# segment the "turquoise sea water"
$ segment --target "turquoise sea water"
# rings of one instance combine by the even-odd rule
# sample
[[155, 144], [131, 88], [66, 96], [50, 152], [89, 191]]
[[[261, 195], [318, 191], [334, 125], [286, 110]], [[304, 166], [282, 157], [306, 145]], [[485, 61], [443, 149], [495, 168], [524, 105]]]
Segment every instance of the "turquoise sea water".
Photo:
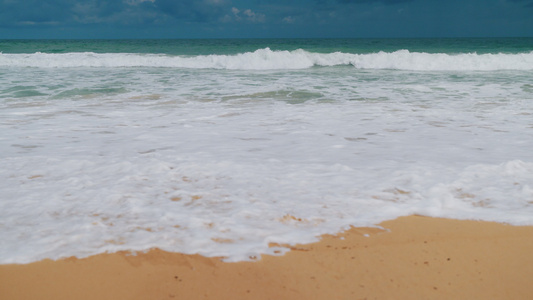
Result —
[[320, 234], [337, 232], [351, 226], [372, 226], [379, 222], [410, 214], [533, 225], [533, 38], [507, 38], [503, 39], [293, 39], [175, 40], [0, 40], [0, 238], [0, 263], [22, 263], [47, 258], [91, 255], [108, 251], [160, 249], [178, 252], [227, 257], [229, 261], [248, 260], [263, 253], [273, 254], [287, 250], [268, 248], [269, 243], [303, 243], [314, 241]]
[[0, 40], [0, 48], [3, 53], [32, 53], [36, 52], [51, 53], [85, 52], [106, 53], [158, 53], [176, 55], [197, 55], [220, 54], [228, 55], [253, 51], [268, 47], [273, 50], [291, 50], [302, 49], [313, 52], [326, 53], [339, 51], [349, 53], [370, 53], [382, 51], [391, 52], [404, 49], [414, 52], [443, 53], [515, 53], [530, 52], [533, 48], [533, 38], [467, 38], [409, 39], [404, 39], [237, 39], [161, 40]]

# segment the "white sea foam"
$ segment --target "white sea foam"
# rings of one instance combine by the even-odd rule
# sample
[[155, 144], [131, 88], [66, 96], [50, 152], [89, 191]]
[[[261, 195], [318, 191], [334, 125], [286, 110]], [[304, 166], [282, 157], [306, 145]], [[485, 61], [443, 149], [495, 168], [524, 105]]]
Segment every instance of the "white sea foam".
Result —
[[[373, 70], [353, 73], [353, 68], [308, 68], [313, 65], [355, 64], [357, 56], [368, 60], [391, 56], [425, 57], [407, 53], [356, 55], [259, 50], [265, 59], [245, 65], [259, 56], [256, 52], [233, 56], [176, 57], [132, 54], [131, 66], [139, 64], [135, 59], [153, 59], [165, 68], [109, 68], [106, 64], [126, 65], [130, 55], [77, 53], [60, 55], [36, 54], [4, 57], [17, 60], [24, 57], [55, 68], [27, 68], [28, 62], [0, 70], [0, 211], [0, 263], [25, 263], [45, 258], [78, 257], [120, 250], [145, 250], [156, 246], [169, 251], [227, 257], [230, 261], [245, 260], [281, 249], [268, 248], [269, 243], [304, 243], [316, 240], [320, 234], [337, 232], [349, 226], [371, 226], [385, 220], [411, 214], [504, 222], [516, 225], [533, 225], [533, 101], [530, 71], [436, 73]], [[166, 68], [169, 61], [187, 59], [194, 68], [266, 68], [275, 55], [282, 69], [291, 64], [307, 69], [287, 72], [260, 72]], [[471, 54], [464, 59], [489, 59], [508, 56]], [[75, 64], [105, 67], [64, 69]], [[290, 56], [315, 58], [298, 62]], [[60, 58], [53, 64], [48, 57]], [[90, 56], [94, 62], [82, 61]]]
[[102, 54], [96, 53], [76, 53], [54, 54], [45, 53], [23, 54], [0, 54], [0, 66], [65, 68], [72, 67], [158, 67], [204, 69], [258, 70], [283, 69], [304, 69], [316, 66], [328, 66], [351, 65], [359, 69], [395, 69], [402, 70], [435, 71], [445, 70], [454, 71], [529, 70], [533, 70], [533, 52], [516, 54], [478, 54], [474, 53], [454, 54], [435, 53], [437, 54], [411, 52], [404, 50], [396, 51], [391, 53], [383, 52], [368, 54], [354, 54], [337, 52], [333, 53], [314, 53], [302, 50], [288, 51], [274, 51], [267, 48], [234, 55], [216, 55], [180, 56], [149, 54], [111, 53]]

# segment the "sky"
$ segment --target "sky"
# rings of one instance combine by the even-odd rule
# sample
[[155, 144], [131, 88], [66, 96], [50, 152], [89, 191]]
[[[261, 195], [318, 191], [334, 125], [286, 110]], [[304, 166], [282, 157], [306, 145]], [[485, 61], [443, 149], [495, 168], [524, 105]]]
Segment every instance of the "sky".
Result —
[[270, 0], [101, 0], [0, 0], [0, 39], [23, 38], [245, 38], [335, 38], [472, 37], [533, 37], [533, 0]]

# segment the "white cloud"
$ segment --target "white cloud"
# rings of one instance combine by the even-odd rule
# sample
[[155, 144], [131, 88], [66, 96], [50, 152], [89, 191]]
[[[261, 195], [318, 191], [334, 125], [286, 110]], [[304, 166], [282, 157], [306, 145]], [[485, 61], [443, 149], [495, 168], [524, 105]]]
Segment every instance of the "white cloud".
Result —
[[[223, 0], [205, 0], [205, 1], [207, 4], [220, 5], [225, 3], [225, 1]], [[151, 0], [144, 0], [147, 1], [153, 1]], [[156, 0], [152, 0], [154, 1]]]
[[227, 15], [225, 15], [221, 18], [220, 19], [221, 22], [225, 23], [229, 23], [233, 21], [233, 18], [230, 16], [226, 14]]
[[36, 25], [56, 25], [60, 24], [59, 22], [51, 21], [42, 22], [26, 21], [20, 21], [22, 22], [17, 22], [18, 25], [27, 25], [31, 26]]
[[232, 7], [232, 12], [235, 18], [235, 20], [240, 21], [241, 19], [240, 15], [239, 17], [240, 10], [235, 7]]
[[157, 0], [124, 0], [124, 4], [125, 2], [126, 4], [135, 6], [140, 4], [144, 2], [149, 2], [153, 3]]
[[284, 18], [283, 19], [282, 21], [286, 23], [289, 23], [290, 24], [295, 22], [295, 18], [291, 16], [288, 16]]
[[232, 12], [234, 16], [236, 21], [246, 20], [246, 21], [254, 23], [264, 23], [266, 19], [266, 17], [264, 14], [258, 13], [255, 12], [250, 9], [246, 9], [243, 11], [235, 7], [232, 7]]

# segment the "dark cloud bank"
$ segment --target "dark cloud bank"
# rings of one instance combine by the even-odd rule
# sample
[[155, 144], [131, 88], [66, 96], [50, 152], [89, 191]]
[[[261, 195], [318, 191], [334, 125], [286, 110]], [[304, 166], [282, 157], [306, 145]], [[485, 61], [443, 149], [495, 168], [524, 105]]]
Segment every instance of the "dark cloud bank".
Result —
[[279, 0], [268, 1], [218, 0], [110, 0], [106, 1], [86, 0], [56, 0], [48, 1], [26, 0], [0, 0], [0, 38], [15, 38], [34, 37], [51, 38], [55, 37], [66, 38], [102, 37], [106, 38], [157, 37], [179, 38], [186, 37], [373, 37], [482, 36], [533, 36], [533, 0], [451, 0], [447, 1], [429, 0]]

